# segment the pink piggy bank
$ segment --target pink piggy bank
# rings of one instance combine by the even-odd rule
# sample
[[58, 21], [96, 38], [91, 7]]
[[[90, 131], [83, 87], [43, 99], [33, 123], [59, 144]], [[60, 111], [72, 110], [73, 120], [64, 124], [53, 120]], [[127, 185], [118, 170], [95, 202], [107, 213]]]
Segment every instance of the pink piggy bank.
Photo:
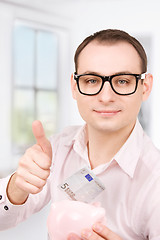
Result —
[[81, 234], [82, 229], [86, 228], [91, 229], [93, 224], [97, 222], [101, 222], [104, 224], [106, 223], [105, 212], [104, 208], [101, 207], [97, 204], [89, 204], [82, 202], [78, 201], [64, 200], [64, 201], [53, 203], [51, 206], [51, 210], [48, 217], [47, 221], [48, 231], [50, 239], [51, 240], [66, 240], [69, 233], [76, 233], [79, 237]]

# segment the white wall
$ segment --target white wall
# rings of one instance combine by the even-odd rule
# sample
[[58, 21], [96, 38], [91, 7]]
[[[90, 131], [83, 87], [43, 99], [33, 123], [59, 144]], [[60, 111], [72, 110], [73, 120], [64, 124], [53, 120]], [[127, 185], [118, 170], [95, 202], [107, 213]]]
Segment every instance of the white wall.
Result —
[[[160, 148], [160, 109], [159, 105], [160, 101], [159, 94], [160, 90], [160, 86], [159, 82], [160, 78], [160, 27], [159, 29], [160, 16], [159, 12], [160, 6], [159, 0], [154, 0], [150, 1], [144, 0], [136, 0], [132, 1], [124, 0], [83, 0], [79, 1], [63, 1], [53, 3], [52, 8], [46, 5], [44, 7], [46, 13], [27, 9], [12, 7], [0, 3], [0, 80], [1, 84], [0, 91], [0, 99], [1, 115], [0, 130], [1, 134], [0, 143], [1, 147], [0, 154], [0, 171], [5, 174], [12, 165], [11, 160], [10, 132], [9, 121], [10, 116], [11, 82], [12, 78], [11, 73], [11, 34], [13, 21], [17, 17], [21, 19], [29, 19], [37, 23], [39, 22], [52, 26], [64, 28], [67, 33], [66, 42], [62, 36], [63, 47], [61, 49], [62, 61], [59, 67], [61, 71], [60, 78], [60, 90], [59, 94], [60, 100], [60, 120], [59, 131], [67, 125], [83, 123], [76, 108], [76, 104], [72, 99], [69, 84], [70, 74], [74, 71], [73, 60], [74, 52], [77, 46], [87, 35], [99, 30], [109, 28], [117, 28], [125, 30], [136, 36], [145, 37], [149, 36], [151, 39], [151, 57], [149, 69], [154, 74], [154, 81], [153, 92], [148, 102], [150, 107], [149, 111], [151, 116], [150, 133], [151, 137], [158, 148]], [[6, 240], [15, 239], [33, 239], [44, 240], [45, 238], [46, 225], [45, 225], [48, 208], [34, 216], [29, 220], [16, 228], [0, 233], [0, 239]], [[36, 235], [33, 234], [35, 231]], [[66, 48], [67, 41], [67, 50]]]
[[10, 117], [10, 111], [11, 93], [11, 41], [11, 28], [12, 16], [11, 16], [9, 11], [4, 11], [0, 7], [0, 67], [0, 80], [1, 84], [0, 91], [0, 105], [1, 113], [0, 130], [1, 134], [0, 141], [1, 150], [0, 151], [0, 167], [1, 171], [5, 172], [10, 166], [10, 154], [11, 150], [10, 137], [10, 125], [9, 121]]

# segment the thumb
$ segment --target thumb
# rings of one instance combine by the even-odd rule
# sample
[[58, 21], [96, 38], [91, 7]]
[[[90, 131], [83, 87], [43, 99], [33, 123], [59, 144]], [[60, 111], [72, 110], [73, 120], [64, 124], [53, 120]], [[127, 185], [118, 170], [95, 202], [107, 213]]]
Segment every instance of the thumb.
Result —
[[44, 130], [41, 122], [37, 120], [35, 120], [32, 124], [32, 129], [35, 139], [36, 137], [37, 144], [41, 147], [42, 151], [46, 153], [51, 159], [52, 157], [52, 148], [50, 143], [48, 139], [46, 138]]

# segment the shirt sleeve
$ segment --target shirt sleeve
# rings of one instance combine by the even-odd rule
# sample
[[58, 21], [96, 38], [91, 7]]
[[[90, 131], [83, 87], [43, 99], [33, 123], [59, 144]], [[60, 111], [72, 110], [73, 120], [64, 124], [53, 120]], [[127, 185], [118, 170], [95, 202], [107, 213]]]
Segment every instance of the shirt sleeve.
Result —
[[160, 197], [159, 199], [159, 204], [155, 205], [153, 210], [148, 221], [146, 222], [146, 226], [148, 229], [148, 233], [147, 235], [148, 239], [153, 240], [160, 240]]
[[2, 179], [0, 179], [0, 230], [4, 230], [15, 226], [26, 219], [31, 215], [39, 211], [49, 202], [51, 197], [50, 194], [50, 176], [48, 179], [46, 184], [41, 192], [37, 194], [30, 194], [26, 202], [22, 205], [15, 205], [11, 203], [7, 197], [6, 190], [9, 180], [11, 176]]
[[145, 211], [146, 213], [144, 225], [145, 225], [145, 236], [146, 236], [151, 240], [160, 240], [160, 173], [158, 177], [152, 186], [152, 188], [146, 200], [147, 203]]

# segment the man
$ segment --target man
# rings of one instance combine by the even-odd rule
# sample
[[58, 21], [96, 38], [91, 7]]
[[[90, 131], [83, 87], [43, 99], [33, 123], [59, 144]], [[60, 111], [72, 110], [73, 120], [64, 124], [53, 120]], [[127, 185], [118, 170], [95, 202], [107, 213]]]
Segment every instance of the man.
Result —
[[[95, 224], [92, 231], [87, 229], [82, 229], [82, 239], [97, 240], [106, 239], [110, 240], [131, 239], [160, 239], [160, 228], [159, 224], [160, 214], [160, 153], [153, 145], [151, 141], [143, 131], [137, 118], [142, 102], [146, 100], [149, 96], [151, 91], [153, 78], [151, 74], [147, 73], [147, 60], [145, 52], [140, 43], [134, 38], [125, 32], [118, 30], [105, 30], [94, 34], [85, 39], [78, 48], [75, 55], [75, 66], [76, 72], [71, 77], [71, 85], [73, 98], [77, 101], [79, 111], [86, 124], [84, 127], [69, 127], [62, 133], [48, 141], [45, 136], [43, 128], [39, 121], [33, 122], [33, 132], [37, 142], [34, 146], [27, 150], [23, 157], [20, 160], [17, 171], [12, 176], [2, 180], [1, 189], [0, 189], [3, 201], [0, 206], [3, 213], [1, 229], [7, 228], [16, 224], [35, 212], [40, 210], [49, 200], [56, 201], [64, 199], [57, 187], [60, 184], [68, 177], [85, 165], [93, 171], [105, 185], [105, 190], [94, 200], [99, 201], [106, 211], [107, 225], [105, 226], [99, 223]], [[74, 234], [69, 234], [68, 239], [81, 239]]]

